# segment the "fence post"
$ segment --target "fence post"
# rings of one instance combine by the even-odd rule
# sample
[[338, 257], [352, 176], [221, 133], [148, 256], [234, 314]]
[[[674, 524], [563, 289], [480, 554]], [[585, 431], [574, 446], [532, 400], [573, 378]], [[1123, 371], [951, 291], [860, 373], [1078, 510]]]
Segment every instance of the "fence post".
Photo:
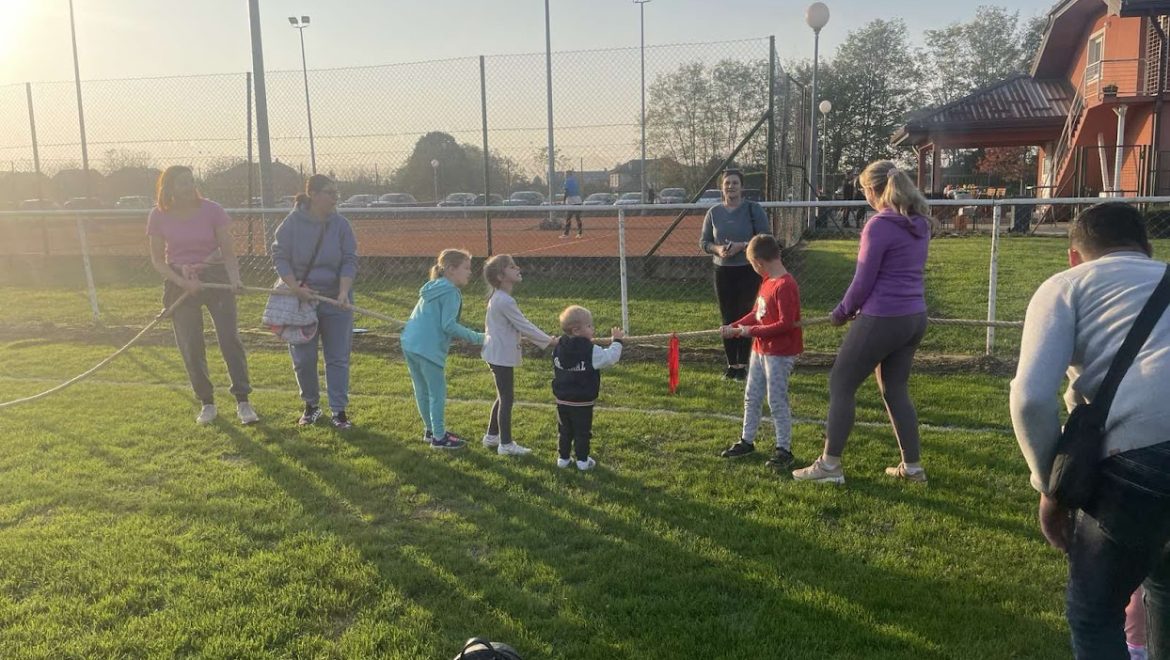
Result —
[[[484, 168], [484, 206], [490, 206], [490, 158], [488, 144], [488, 130], [487, 115], [485, 58], [481, 54], [479, 61], [481, 92], [481, 117], [483, 148]], [[488, 256], [492, 256], [493, 252], [491, 215], [490, 211], [485, 213], [487, 252]]]
[[[30, 133], [36, 183], [37, 196], [38, 200], [43, 200], [47, 197], [44, 192], [39, 153], [39, 145], [37, 137], [35, 117], [31, 83], [25, 83], [28, 109]], [[42, 215], [40, 221], [44, 256], [48, 256], [50, 252], [50, 243], [47, 225], [49, 221]], [[38, 204], [43, 205], [43, 202]]]
[[77, 214], [75, 218], [83, 260], [83, 267], [86, 278], [89, 299], [94, 323], [100, 322], [100, 314], [97, 297], [95, 282], [92, 270], [87, 236], [84, 225], [84, 221], [81, 215]]
[[[999, 239], [1002, 220], [1002, 207], [997, 199], [993, 207], [992, 232], [992, 240], [990, 253], [988, 298], [987, 321], [992, 322], [996, 320]], [[985, 354], [989, 356], [994, 355], [995, 327], [989, 324], [986, 330], [986, 337]]]
[[764, 201], [771, 201], [775, 199], [773, 188], [775, 181], [774, 157], [775, 141], [775, 36], [769, 36], [768, 81], [767, 87], [768, 91], [768, 120], [766, 136], [765, 180], [764, 191]]
[[620, 286], [622, 326], [625, 332], [630, 333], [629, 316], [628, 285], [628, 275], [626, 249], [625, 214], [625, 208], [618, 208], [618, 239], [620, 274]]
[[[252, 90], [252, 75], [250, 71], [246, 75], [247, 145], [246, 149], [247, 155], [247, 205], [249, 209], [253, 206], [252, 202], [254, 197], [253, 165], [253, 113]], [[247, 253], [250, 257], [254, 252], [253, 241], [254, 243], [253, 215], [249, 213], [247, 221], [247, 240], [248, 244]]]

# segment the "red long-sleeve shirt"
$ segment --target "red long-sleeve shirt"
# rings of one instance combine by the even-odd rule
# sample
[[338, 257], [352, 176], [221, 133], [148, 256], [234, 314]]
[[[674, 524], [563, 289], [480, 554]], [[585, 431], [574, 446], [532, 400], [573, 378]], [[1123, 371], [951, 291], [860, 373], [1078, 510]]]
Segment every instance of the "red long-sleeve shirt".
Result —
[[794, 356], [803, 352], [803, 330], [797, 325], [801, 319], [799, 288], [793, 276], [787, 273], [779, 278], [766, 278], [761, 284], [754, 309], [733, 324], [746, 327], [753, 340], [752, 350], [763, 355]]

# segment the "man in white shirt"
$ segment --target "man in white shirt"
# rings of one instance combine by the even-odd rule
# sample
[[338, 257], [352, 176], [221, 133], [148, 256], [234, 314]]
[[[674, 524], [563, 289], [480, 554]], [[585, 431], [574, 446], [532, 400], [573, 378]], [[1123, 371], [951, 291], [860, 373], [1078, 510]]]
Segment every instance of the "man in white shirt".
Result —
[[1069, 385], [1064, 397], [1068, 410], [1081, 401], [1092, 401], [1133, 322], [1165, 272], [1166, 264], [1153, 259], [1142, 213], [1126, 203], [1103, 203], [1085, 210], [1070, 226], [1069, 269], [1050, 277], [1035, 293], [1027, 309], [1017, 373], [1012, 383], [1010, 406], [1015, 434], [1031, 472], [1031, 482], [1040, 494], [1039, 514], [1041, 530], [1050, 544], [1067, 553], [1070, 565], [1066, 612], [1076, 658], [1128, 660], [1123, 614], [1132, 593], [1145, 582], [1150, 657], [1170, 658], [1170, 402], [1170, 313], [1162, 316], [1121, 382], [1106, 420], [1106, 449], [1098, 466], [1101, 481], [1092, 502], [1080, 514], [1062, 508], [1046, 494], [1060, 428], [1059, 407], [1054, 397], [1067, 373]]

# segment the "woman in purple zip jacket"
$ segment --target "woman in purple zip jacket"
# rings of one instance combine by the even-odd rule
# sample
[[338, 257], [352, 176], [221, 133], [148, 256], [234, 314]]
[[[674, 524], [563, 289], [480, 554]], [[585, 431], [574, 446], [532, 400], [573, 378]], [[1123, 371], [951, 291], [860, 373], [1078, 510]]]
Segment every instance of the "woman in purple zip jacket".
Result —
[[868, 203], [878, 211], [863, 228], [854, 279], [830, 317], [836, 327], [852, 321], [837, 355], [829, 380], [829, 406], [824, 453], [811, 466], [792, 472], [795, 480], [838, 483], [845, 483], [841, 457], [855, 420], [856, 392], [872, 372], [875, 376], [902, 454], [899, 465], [885, 469], [888, 476], [924, 483], [927, 476], [920, 463], [920, 442], [917, 415], [907, 389], [914, 356], [927, 328], [924, 273], [932, 227], [927, 201], [908, 176], [888, 160], [871, 163], [858, 178]]

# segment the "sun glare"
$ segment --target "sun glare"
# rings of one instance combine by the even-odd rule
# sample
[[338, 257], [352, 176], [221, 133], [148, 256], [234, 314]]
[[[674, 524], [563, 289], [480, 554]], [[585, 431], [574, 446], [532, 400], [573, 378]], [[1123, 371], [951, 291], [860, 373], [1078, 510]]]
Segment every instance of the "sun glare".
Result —
[[17, 64], [14, 60], [22, 50], [20, 45], [35, 37], [27, 34], [35, 5], [42, 0], [0, 0], [0, 14], [4, 15], [4, 20], [0, 22], [0, 65], [13, 66]]

